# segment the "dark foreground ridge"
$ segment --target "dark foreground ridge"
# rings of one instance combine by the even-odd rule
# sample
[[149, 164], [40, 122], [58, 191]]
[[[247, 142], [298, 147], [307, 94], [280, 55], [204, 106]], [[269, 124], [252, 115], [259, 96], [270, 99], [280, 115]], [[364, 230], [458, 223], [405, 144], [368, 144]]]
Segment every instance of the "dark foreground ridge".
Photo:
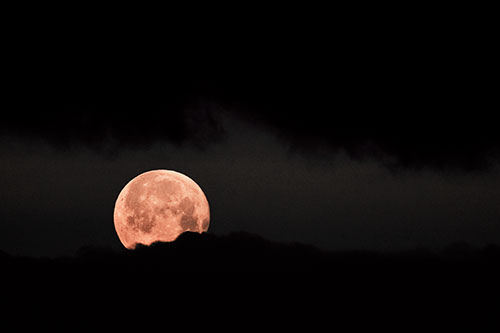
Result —
[[281, 325], [301, 320], [304, 328], [316, 323], [329, 324], [334, 319], [337, 326], [339, 318], [344, 318], [350, 326], [370, 328], [374, 322], [393, 323], [398, 327], [426, 326], [428, 322], [437, 319], [447, 325], [461, 322], [462, 318], [497, 318], [498, 288], [500, 273], [500, 247], [493, 245], [477, 250], [459, 242], [441, 252], [411, 251], [395, 253], [385, 253], [354, 251], [344, 252], [328, 252], [302, 244], [272, 242], [248, 233], [235, 233], [224, 236], [206, 234], [184, 233], [173, 243], [156, 243], [149, 247], [139, 246], [135, 251], [117, 251], [95, 248], [83, 248], [73, 257], [51, 259], [13, 256], [0, 252], [1, 287], [2, 294], [17, 314], [25, 314], [25, 308], [34, 304], [36, 313], [42, 309], [43, 317], [48, 318], [56, 313], [77, 317], [78, 322], [86, 322], [91, 317], [86, 313], [101, 314], [115, 325], [118, 317], [127, 327], [129, 320], [135, 318], [140, 310], [148, 319], [155, 308], [160, 316], [179, 317], [188, 322], [201, 311], [205, 318], [202, 322], [219, 324], [226, 317], [239, 318], [243, 324], [265, 322], [272, 319]]
[[7, 274], [17, 274], [26, 270], [48, 274], [63, 271], [68, 273], [75, 272], [88, 274], [94, 270], [111, 274], [120, 272], [139, 273], [214, 271], [288, 271], [333, 273], [361, 271], [365, 273], [410, 270], [420, 271], [473, 268], [497, 272], [500, 268], [500, 246], [490, 245], [483, 248], [474, 248], [464, 243], [456, 243], [449, 246], [443, 251], [435, 252], [420, 250], [398, 252], [346, 251], [328, 252], [311, 246], [298, 243], [280, 243], [267, 240], [257, 235], [243, 232], [232, 233], [223, 237], [205, 233], [201, 234], [187, 232], [181, 235], [175, 242], [169, 243], [158, 242], [148, 246], [138, 245], [135, 250], [114, 251], [110, 249], [89, 247], [81, 248], [74, 257], [66, 257], [51, 259], [13, 256], [0, 251], [0, 265]]

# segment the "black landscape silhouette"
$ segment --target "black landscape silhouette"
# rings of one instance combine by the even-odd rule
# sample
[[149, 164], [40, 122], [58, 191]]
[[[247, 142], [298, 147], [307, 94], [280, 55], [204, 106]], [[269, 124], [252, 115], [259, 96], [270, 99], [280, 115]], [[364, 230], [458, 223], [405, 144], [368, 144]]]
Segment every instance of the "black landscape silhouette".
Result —
[[[154, 243], [149, 247], [139, 246], [134, 250], [112, 250], [107, 248], [83, 247], [72, 257], [48, 258], [13, 256], [1, 251], [0, 256], [3, 295], [21, 309], [33, 304], [44, 304], [39, 309], [42, 317], [46, 317], [45, 313], [52, 313], [54, 304], [57, 311], [77, 320], [87, 320], [87, 310], [115, 326], [128, 325], [129, 320], [111, 320], [108, 313], [113, 313], [114, 317], [123, 315], [117, 309], [124, 307], [133, 312], [132, 317], [142, 328], [142, 322], [137, 313], [147, 318], [152, 312], [162, 314], [172, 310], [185, 321], [192, 321], [192, 307], [201, 307], [203, 323], [215, 324], [209, 320], [224, 310], [224, 315], [246, 321], [248, 311], [262, 311], [254, 325], [265, 319], [289, 324], [289, 315], [306, 327], [328, 323], [332, 315], [358, 328], [369, 328], [376, 323], [424, 327], [436, 319], [448, 325], [477, 314], [482, 318], [495, 318], [495, 297], [500, 274], [500, 247], [496, 245], [476, 248], [462, 242], [452, 244], [442, 251], [434, 252], [422, 250], [393, 252], [357, 251], [326, 251], [305, 244], [272, 242], [254, 234], [238, 232], [222, 236], [186, 232], [172, 243]], [[52, 305], [45, 304], [46, 300], [52, 300]], [[308, 318], [318, 318], [311, 323]]]
[[441, 251], [433, 251], [422, 249], [403, 251], [375, 251], [359, 250], [329, 251], [301, 243], [282, 243], [268, 240], [258, 235], [245, 232], [235, 232], [220, 236], [207, 233], [202, 234], [187, 232], [180, 235], [176, 241], [169, 243], [157, 242], [148, 247], [138, 244], [135, 250], [115, 250], [103, 247], [81, 247], [74, 256], [54, 258], [40, 257], [14, 256], [4, 252], [0, 253], [0, 263], [5, 276], [15, 276], [26, 272], [37, 273], [40, 269], [46, 274], [68, 272], [91, 274], [94, 270], [111, 274], [120, 274], [126, 272], [145, 275], [154, 273], [211, 271], [215, 272], [248, 271], [277, 272], [307, 272], [330, 273], [341, 275], [356, 271], [377, 271], [381, 273], [398, 270], [434, 272], [474, 267], [493, 272], [500, 271], [500, 246], [492, 244], [481, 248], [476, 248], [465, 242], [452, 243]]

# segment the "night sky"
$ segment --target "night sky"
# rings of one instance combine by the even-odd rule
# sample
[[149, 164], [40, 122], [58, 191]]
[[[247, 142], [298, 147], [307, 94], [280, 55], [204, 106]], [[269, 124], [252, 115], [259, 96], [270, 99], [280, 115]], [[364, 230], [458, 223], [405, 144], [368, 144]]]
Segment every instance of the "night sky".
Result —
[[[239, 331], [243, 326], [254, 331], [308, 331], [352, 329], [405, 332], [422, 326], [422, 331], [451, 331], [450, 327], [498, 326], [500, 266], [500, 134], [498, 118], [498, 9], [469, 3], [366, 3], [355, 2], [301, 3], [189, 3], [189, 8], [175, 8], [184, 3], [139, 4], [123, 2], [112, 6], [84, 4], [24, 4], [17, 10], [6, 6], [2, 16], [0, 110], [0, 290], [3, 322], [41, 331], [41, 326], [70, 328], [84, 325], [111, 330], [179, 327]], [[155, 169], [176, 170], [198, 183], [211, 206], [208, 233], [183, 232], [174, 242], [157, 242], [128, 251], [121, 243], [114, 226], [114, 205], [122, 189], [136, 176]], [[169, 211], [194, 216], [193, 209], [180, 204]]]
[[12, 49], [8, 65], [0, 125], [0, 249], [15, 255], [46, 256], [72, 255], [83, 246], [122, 248], [113, 226], [114, 201], [126, 183], [139, 174], [156, 168], [180, 171], [199, 183], [211, 206], [210, 234], [221, 235], [242, 230], [278, 242], [298, 242], [332, 250], [355, 249], [394, 251], [419, 248], [440, 249], [458, 240], [480, 247], [500, 241], [500, 132], [491, 112], [499, 110], [488, 80], [489, 43], [461, 31], [389, 30], [375, 31], [350, 29], [348, 34], [303, 35], [300, 29], [254, 36], [249, 32], [217, 41], [209, 35], [178, 44], [171, 41], [160, 43], [135, 37], [143, 44], [131, 46], [127, 39], [108, 36], [88, 40], [84, 30], [48, 40], [34, 32]]

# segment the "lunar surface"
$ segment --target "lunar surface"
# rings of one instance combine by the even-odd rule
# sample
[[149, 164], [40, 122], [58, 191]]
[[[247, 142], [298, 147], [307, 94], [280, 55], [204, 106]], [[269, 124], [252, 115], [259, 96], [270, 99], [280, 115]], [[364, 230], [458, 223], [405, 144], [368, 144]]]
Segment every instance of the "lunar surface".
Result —
[[116, 201], [114, 213], [114, 223], [119, 239], [126, 248], [133, 249], [139, 244], [149, 245], [154, 242], [159, 241], [168, 242], [173, 241], [182, 233], [188, 231], [202, 233], [208, 230], [210, 218], [209, 204], [201, 188], [190, 178], [180, 173], [169, 170], [155, 170], [141, 174], [132, 180], [123, 188]]

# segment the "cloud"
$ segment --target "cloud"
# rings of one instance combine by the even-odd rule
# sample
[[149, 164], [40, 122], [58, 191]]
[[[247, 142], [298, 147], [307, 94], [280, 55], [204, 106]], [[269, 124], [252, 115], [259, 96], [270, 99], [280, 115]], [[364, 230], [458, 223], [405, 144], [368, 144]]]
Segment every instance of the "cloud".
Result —
[[352, 70], [341, 70], [337, 73], [328, 73], [325, 78], [320, 79], [317, 74], [304, 74], [289, 78], [285, 76], [278, 80], [263, 80], [253, 87], [243, 84], [241, 88], [232, 88], [226, 100], [233, 100], [232, 106], [242, 118], [271, 130], [286, 143], [298, 151], [309, 152], [326, 147], [334, 151], [345, 150], [354, 158], [384, 158], [391, 167], [418, 168], [428, 167], [437, 168], [456, 168], [464, 170], [478, 170], [486, 168], [500, 155], [500, 134], [496, 129], [495, 121], [490, 113], [492, 98], [486, 85], [477, 83], [477, 77], [468, 75], [458, 78], [450, 71], [436, 75], [431, 72], [437, 67], [429, 65], [428, 69], [420, 74], [418, 69], [409, 69], [408, 66], [388, 68], [383, 72], [360, 68]]
[[487, 167], [500, 152], [500, 134], [495, 128], [496, 123], [488, 113], [494, 103], [492, 89], [482, 77], [482, 65], [477, 58], [465, 52], [456, 53], [452, 44], [448, 49], [433, 43], [412, 46], [402, 43], [397, 48], [389, 43], [378, 45], [378, 53], [365, 49], [366, 45], [333, 53], [312, 46], [309, 53], [293, 53], [288, 48], [270, 49], [264, 54], [257, 49], [232, 51], [231, 56], [205, 55], [201, 58], [167, 59], [163, 64], [141, 67], [137, 64], [128, 67], [118, 59], [115, 63], [85, 63], [81, 68], [67, 60], [49, 72], [27, 71], [26, 76], [34, 80], [14, 82], [10, 99], [4, 102], [0, 133], [42, 138], [59, 146], [81, 144], [101, 149], [113, 141], [116, 147], [143, 147], [159, 141], [205, 146], [224, 137], [225, 132], [213, 107], [222, 108], [256, 125], [269, 129], [293, 147], [306, 152], [325, 146], [334, 151], [345, 150], [354, 158], [389, 156], [392, 166], [416, 168], [427, 167], [475, 170]]
[[[495, 128], [491, 119], [482, 120], [480, 115], [467, 121], [455, 119], [445, 120], [436, 118], [447, 118], [443, 115], [432, 116], [418, 111], [406, 111], [405, 116], [409, 120], [397, 120], [397, 115], [381, 112], [375, 118], [363, 112], [356, 112], [346, 115], [339, 111], [324, 113], [311, 111], [304, 115], [297, 113], [286, 113], [266, 114], [261, 117], [260, 124], [268, 128], [293, 149], [300, 152], [323, 152], [325, 147], [334, 152], [345, 151], [354, 159], [374, 158], [382, 161], [389, 167], [418, 169], [428, 167], [442, 169], [483, 170], [491, 166], [500, 157], [500, 134]], [[337, 107], [332, 106], [332, 111]]]
[[134, 100], [125, 100], [111, 103], [107, 101], [96, 104], [77, 105], [73, 104], [53, 105], [22, 105], [10, 115], [4, 117], [0, 130], [1, 134], [5, 135], [18, 136], [37, 140], [42, 139], [58, 147], [65, 148], [77, 146], [85, 146], [100, 151], [108, 152], [128, 148], [139, 148], [163, 141], [179, 144], [191, 143], [197, 146], [203, 147], [224, 137], [224, 130], [211, 112], [205, 107], [197, 107], [195, 111], [188, 106], [182, 108], [172, 103], [150, 103]]

